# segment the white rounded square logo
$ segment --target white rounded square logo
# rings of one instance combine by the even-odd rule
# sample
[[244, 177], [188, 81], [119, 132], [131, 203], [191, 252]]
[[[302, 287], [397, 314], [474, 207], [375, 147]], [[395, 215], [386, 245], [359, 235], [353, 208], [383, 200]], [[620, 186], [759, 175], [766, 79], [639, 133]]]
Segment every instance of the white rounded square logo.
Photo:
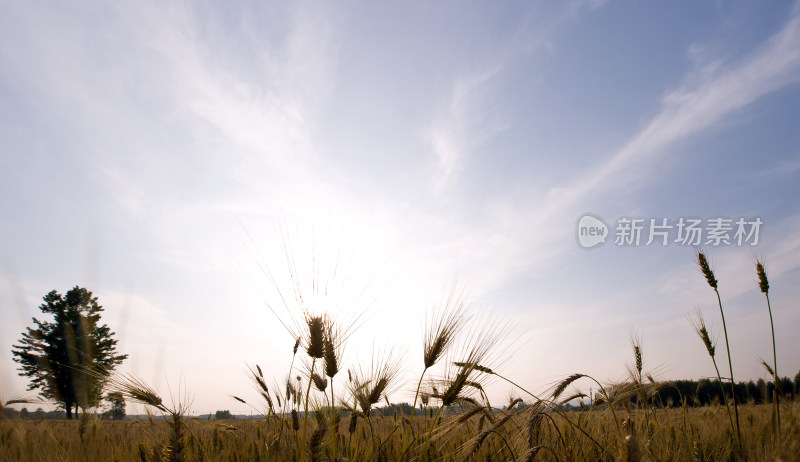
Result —
[[602, 220], [589, 215], [585, 215], [578, 221], [578, 240], [581, 246], [585, 248], [590, 248], [602, 243], [604, 243], [608, 234], [608, 228]]

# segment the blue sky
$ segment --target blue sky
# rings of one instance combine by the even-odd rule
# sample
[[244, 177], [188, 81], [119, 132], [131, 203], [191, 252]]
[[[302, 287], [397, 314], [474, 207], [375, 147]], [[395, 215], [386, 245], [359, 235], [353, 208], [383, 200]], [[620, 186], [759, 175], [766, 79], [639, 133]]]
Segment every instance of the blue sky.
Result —
[[[780, 373], [792, 376], [800, 370], [797, 299], [800, 294], [800, 209], [796, 200], [800, 174], [800, 6], [786, 2], [693, 2], [575, 1], [571, 2], [454, 2], [386, 4], [359, 1], [339, 4], [242, 2], [221, 6], [214, 2], [81, 4], [3, 2], [0, 18], [0, 261], [4, 283], [0, 287], [0, 389], [6, 396], [25, 390], [9, 352], [47, 292], [85, 285], [99, 297], [122, 351], [132, 355], [123, 367], [166, 391], [184, 387], [194, 398], [194, 411], [243, 410], [228, 394], [247, 395], [246, 364], [259, 363], [278, 381], [287, 371], [292, 340], [264, 305], [277, 295], [257, 263], [260, 255], [281, 282], [286, 264], [278, 233], [285, 228], [304, 285], [312, 281], [311, 247], [318, 267], [331, 266], [336, 254], [348, 256], [340, 274], [327, 273], [339, 304], [370, 313], [345, 352], [346, 364], [368, 357], [373, 344], [407, 354], [407, 376], [419, 376], [423, 316], [457, 276], [475, 310], [511, 320], [515, 330], [502, 368], [536, 390], [578, 371], [607, 381], [624, 378], [632, 329], [643, 337], [646, 365], [661, 379], [709, 377], [714, 371], [686, 317], [698, 306], [721, 336], [715, 296], [695, 267], [690, 245], [615, 247], [613, 225], [619, 217], [762, 219], [758, 246], [704, 246], [718, 273], [738, 379], [765, 377], [758, 358], [771, 358], [769, 320], [753, 271], [755, 256], [765, 258], [772, 286]], [[589, 250], [577, 245], [577, 221], [589, 212], [613, 227], [608, 242]], [[496, 383], [491, 393], [503, 398], [510, 390]], [[410, 401], [407, 384], [392, 399]]]

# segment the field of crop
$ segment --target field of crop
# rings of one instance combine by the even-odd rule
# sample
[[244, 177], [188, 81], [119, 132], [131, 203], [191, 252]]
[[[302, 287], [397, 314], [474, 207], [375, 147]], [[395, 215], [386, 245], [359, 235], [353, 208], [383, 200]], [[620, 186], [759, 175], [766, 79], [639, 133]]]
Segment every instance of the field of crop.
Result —
[[291, 419], [228, 420], [224, 421], [188, 419], [182, 422], [180, 454], [168, 454], [175, 426], [163, 420], [117, 421], [77, 421], [15, 420], [3, 422], [0, 461], [78, 461], [91, 460], [126, 461], [187, 460], [262, 461], [271, 460], [295, 460], [304, 456], [312, 460], [458, 460], [472, 457], [476, 460], [687, 460], [712, 461], [737, 459], [756, 460], [795, 460], [800, 452], [800, 427], [797, 420], [799, 407], [791, 402], [783, 405], [782, 442], [771, 436], [771, 405], [741, 405], [742, 433], [742, 451], [736, 451], [733, 437], [728, 428], [725, 407], [719, 406], [640, 410], [616, 409], [617, 422], [608, 408], [566, 412], [562, 415], [539, 408], [516, 405], [512, 410], [497, 409], [492, 416], [485, 412], [449, 415], [434, 426], [434, 418], [417, 416], [413, 422], [415, 438], [404, 438], [405, 423], [401, 417], [373, 415], [369, 419], [344, 417], [333, 427], [324, 419], [312, 419], [308, 439], [301, 441], [302, 419], [297, 430], [293, 430]]
[[[263, 415], [262, 419], [202, 420], [189, 415], [189, 402], [166, 403], [155, 389], [133, 375], [102, 375], [107, 390], [129, 401], [146, 405], [154, 413], [141, 420], [101, 420], [92, 412], [81, 412], [79, 420], [3, 419], [0, 411], [0, 461], [121, 461], [249, 460], [446, 461], [479, 460], [515, 461], [656, 460], [718, 461], [723, 460], [798, 460], [800, 452], [800, 402], [790, 380], [778, 376], [774, 338], [772, 364], [761, 361], [778, 386], [735, 383], [722, 304], [714, 274], [703, 254], [698, 252], [698, 266], [716, 295], [723, 324], [725, 350], [714, 342], [700, 313], [693, 321], [700, 352], [704, 346], [717, 380], [660, 382], [645, 370], [640, 337], [631, 335], [632, 361], [627, 364], [628, 376], [618, 383], [603, 383], [590, 376], [576, 372], [537, 394], [502, 374], [502, 357], [508, 325], [473, 316], [454, 287], [427, 316], [420, 364], [406, 365], [391, 351], [374, 351], [371, 361], [345, 369], [342, 362], [344, 347], [353, 325], [324, 314], [301, 309], [299, 317], [281, 321], [295, 338], [288, 374], [281, 381], [265, 376], [259, 365], [250, 367], [250, 377], [259, 394], [258, 403], [233, 395], [229, 396]], [[505, 403], [491, 402], [485, 388], [490, 382], [502, 382], [515, 390]], [[763, 265], [757, 261], [756, 270], [770, 317], [769, 286]], [[414, 394], [413, 403], [392, 403], [390, 399], [401, 387]], [[421, 369], [418, 379], [401, 373], [407, 365]], [[0, 403], [4, 407], [31, 401], [19, 398]], [[580, 390], [590, 387], [589, 396]]]

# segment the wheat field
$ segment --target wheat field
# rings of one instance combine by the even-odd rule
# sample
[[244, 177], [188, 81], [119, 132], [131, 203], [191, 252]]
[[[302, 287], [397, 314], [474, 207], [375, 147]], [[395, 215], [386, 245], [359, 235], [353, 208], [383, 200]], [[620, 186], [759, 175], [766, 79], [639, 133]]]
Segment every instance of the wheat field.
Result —
[[[462, 293], [453, 288], [442, 297], [442, 303], [426, 315], [420, 364], [404, 364], [392, 350], [374, 352], [370, 362], [344, 368], [343, 357], [353, 326], [326, 313], [316, 314], [300, 308], [297, 318], [281, 321], [296, 340], [285, 350], [292, 357], [287, 375], [281, 380], [265, 376], [259, 364], [250, 367], [249, 376], [259, 395], [259, 402], [249, 402], [234, 394], [229, 396], [262, 415], [260, 419], [203, 420], [189, 415], [190, 402], [167, 403], [154, 388], [133, 375], [112, 375], [106, 388], [152, 411], [146, 419], [111, 421], [85, 411], [77, 421], [0, 419], [0, 461], [255, 461], [259, 460], [348, 461], [591, 461], [643, 461], [800, 460], [800, 407], [795, 395], [780, 386], [744, 397], [734, 380], [734, 369], [726, 332], [724, 360], [700, 313], [691, 323], [715, 370], [718, 380], [695, 386], [697, 393], [667, 381], [657, 381], [645, 370], [641, 337], [631, 334], [632, 361], [626, 363], [627, 377], [616, 383], [604, 383], [579, 372], [559, 380], [545, 391], [535, 393], [504, 375], [502, 358], [508, 325], [471, 315]], [[724, 311], [715, 275], [703, 253], [698, 252], [697, 264], [716, 297], [724, 326]], [[492, 382], [502, 382], [515, 390], [506, 402], [491, 402], [485, 388]], [[761, 262], [756, 261], [756, 273], [772, 321], [767, 274]], [[761, 362], [776, 384], [788, 382], [777, 374], [777, 352], [773, 348], [773, 363]], [[392, 403], [389, 397], [402, 388], [414, 396], [413, 403]], [[403, 370], [421, 368], [421, 374], [412, 381]], [[718, 362], [728, 366], [729, 379], [722, 376]], [[0, 405], [19, 404], [27, 400], [11, 400]], [[581, 391], [589, 387], [596, 391], [588, 395]]]
[[[309, 460], [508, 460], [680, 460], [703, 461], [736, 460], [795, 460], [800, 452], [800, 427], [797, 422], [798, 406], [794, 403], [783, 404], [783, 439], [778, 441], [770, 435], [771, 407], [767, 405], [741, 405], [743, 443], [740, 452], [735, 448], [724, 408], [720, 406], [654, 409], [648, 425], [641, 410], [625, 410], [620, 432], [607, 409], [567, 411], [567, 415], [595, 440], [597, 444], [558, 417], [518, 405], [512, 410], [498, 410], [493, 421], [483, 414], [448, 416], [439, 423], [431, 439], [405, 444], [403, 436], [403, 419], [398, 416], [371, 415], [369, 423], [353, 417], [340, 418], [335, 426], [319, 436], [320, 423], [310, 417], [311, 432], [307, 441], [300, 441], [300, 432], [291, 429], [291, 418], [266, 420], [200, 420], [189, 418], [184, 421], [184, 442], [179, 454], [169, 453], [166, 443], [172, 438], [173, 425], [165, 420], [114, 421], [90, 420], [81, 434], [79, 421], [5, 421], [3, 427], [0, 461], [148, 461], [171, 460], [246, 461], [298, 460], [305, 456]], [[433, 418], [418, 416], [414, 422], [416, 433], [424, 433]], [[336, 457], [329, 437], [336, 435]], [[274, 428], [278, 421], [285, 427], [282, 433]]]

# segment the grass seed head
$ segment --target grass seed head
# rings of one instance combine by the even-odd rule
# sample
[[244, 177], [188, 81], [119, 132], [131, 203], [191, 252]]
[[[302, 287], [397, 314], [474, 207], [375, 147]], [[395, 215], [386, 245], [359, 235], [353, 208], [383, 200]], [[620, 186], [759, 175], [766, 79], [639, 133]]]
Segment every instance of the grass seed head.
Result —
[[321, 376], [315, 373], [312, 375], [312, 379], [315, 386], [319, 391], [323, 392], [327, 389], [328, 382], [327, 378]]
[[425, 369], [432, 367], [446, 352], [453, 343], [455, 338], [467, 320], [463, 293], [457, 293], [455, 283], [444, 300], [440, 309], [434, 311], [426, 321], [426, 331], [423, 352], [423, 356]]
[[538, 445], [539, 441], [540, 429], [544, 418], [542, 412], [536, 412], [527, 422], [526, 430], [527, 434], [528, 444], [530, 448], [534, 448]]
[[474, 416], [481, 414], [484, 410], [484, 406], [475, 406], [458, 416], [456, 422], [460, 424], [464, 423]]
[[718, 282], [712, 270], [706, 257], [702, 252], [698, 252], [698, 264], [703, 274], [706, 278], [708, 283], [713, 289], [717, 290], [718, 286]]
[[522, 398], [516, 397], [518, 398], [509, 397], [509, 403], [505, 409], [506, 411], [510, 411], [518, 404], [523, 402]]
[[325, 322], [323, 316], [307, 316], [306, 321], [308, 328], [308, 343], [306, 349], [308, 355], [312, 358], [318, 359], [324, 357], [324, 328]]
[[757, 261], [756, 267], [756, 271], [758, 276], [759, 282], [759, 288], [764, 294], [768, 294], [769, 289], [769, 285], [765, 269], [761, 261]]
[[364, 414], [368, 416], [372, 406], [380, 402], [382, 396], [392, 392], [400, 375], [401, 367], [401, 361], [390, 352], [388, 354], [374, 358], [372, 364], [372, 368], [366, 372], [359, 371], [353, 374], [353, 381], [349, 385], [350, 390]]
[[557, 399], [566, 389], [567, 387], [575, 381], [585, 376], [585, 374], [576, 373], [570, 376], [563, 380], [557, 385], [552, 394], [553, 399]]
[[451, 405], [463, 398], [462, 391], [469, 381], [469, 376], [473, 369], [465, 366], [461, 366], [456, 374], [450, 379], [446, 381], [444, 390], [441, 394], [435, 393], [431, 395], [440, 399], [442, 406], [446, 407]]
[[715, 346], [711, 339], [701, 311], [697, 309], [695, 318], [692, 321], [693, 326], [703, 342], [705, 346], [710, 357], [715, 358]]
[[348, 428], [348, 433], [352, 434], [355, 432], [356, 428], [358, 415], [357, 411], [353, 410], [350, 417]]
[[774, 377], [775, 375], [773, 369], [765, 360], [761, 359], [761, 363], [768, 373], [770, 375]]
[[369, 392], [366, 396], [369, 403], [371, 405], [377, 404], [380, 400], [381, 396], [386, 388], [388, 384], [388, 379], [385, 377], [380, 377], [373, 387], [369, 391]]
[[468, 367], [477, 371], [492, 375], [494, 374], [494, 371], [488, 367], [477, 364], [469, 364], [465, 362], [454, 362], [453, 364], [459, 367]]
[[273, 403], [269, 393], [267, 392], [262, 392], [261, 394], [264, 399], [268, 405], [271, 410], [273, 407]]
[[250, 372], [253, 379], [257, 386], [261, 392], [269, 392], [268, 387], [263, 377], [263, 373], [262, 373], [260, 368], [257, 364], [255, 370], [250, 366]]
[[326, 323], [325, 327], [323, 344], [324, 350], [324, 365], [325, 375], [332, 378], [338, 373], [340, 365], [340, 360], [342, 353], [342, 344], [341, 333], [332, 320], [329, 319]]
[[630, 333], [630, 342], [633, 350], [634, 360], [633, 364], [626, 366], [633, 381], [637, 383], [641, 384], [642, 380], [643, 362], [642, 344], [641, 337], [633, 331]]
[[123, 376], [115, 381], [113, 388], [134, 401], [151, 406], [163, 411], [167, 411], [163, 403], [162, 399], [153, 388], [146, 384], [141, 380], [133, 376]]

